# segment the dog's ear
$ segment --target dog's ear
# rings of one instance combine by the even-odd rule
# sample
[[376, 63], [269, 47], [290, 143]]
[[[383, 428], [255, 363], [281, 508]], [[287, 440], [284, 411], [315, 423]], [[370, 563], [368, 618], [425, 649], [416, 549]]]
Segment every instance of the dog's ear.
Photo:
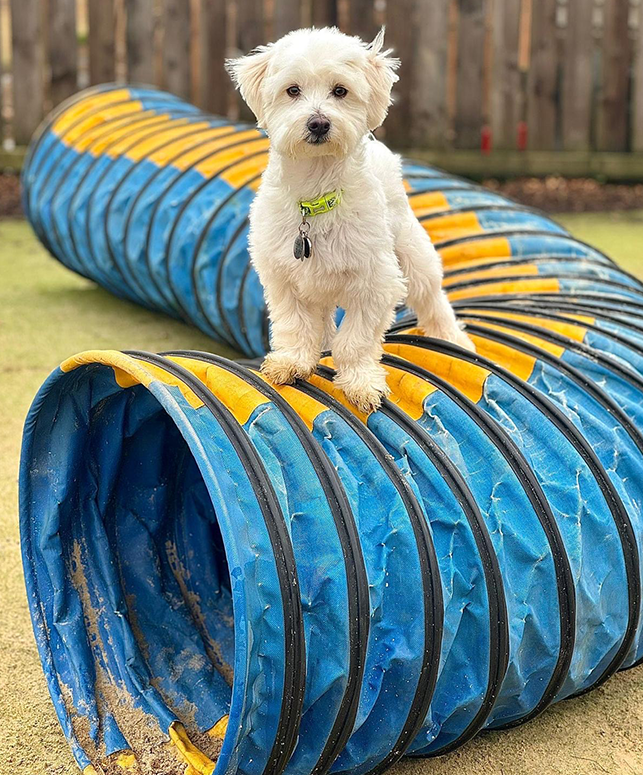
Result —
[[373, 41], [366, 46], [368, 61], [366, 76], [371, 88], [371, 99], [369, 105], [368, 118], [369, 128], [372, 132], [383, 123], [388, 113], [388, 109], [391, 104], [391, 93], [393, 85], [400, 79], [396, 72], [401, 63], [399, 59], [392, 56], [392, 49], [383, 50], [385, 31], [383, 26]]
[[226, 69], [245, 101], [256, 116], [259, 126], [263, 123], [261, 92], [261, 85], [266, 73], [273, 46], [269, 45], [260, 46], [244, 57], [226, 60], [225, 65]]

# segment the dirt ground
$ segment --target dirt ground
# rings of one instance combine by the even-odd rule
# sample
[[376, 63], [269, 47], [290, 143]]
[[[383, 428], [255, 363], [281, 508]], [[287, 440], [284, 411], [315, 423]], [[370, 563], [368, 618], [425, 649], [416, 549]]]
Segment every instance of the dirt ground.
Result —
[[[67, 356], [85, 349], [101, 348], [162, 350], [176, 348], [212, 349], [212, 342], [194, 329], [120, 301], [68, 271], [49, 258], [22, 220], [0, 221], [0, 703], [0, 775], [76, 775], [76, 769], [50, 703], [32, 635], [22, 577], [17, 519], [17, 470], [22, 423], [32, 397], [49, 372]], [[460, 752], [438, 760], [401, 762], [392, 772], [398, 775], [643, 775], [643, 668], [615, 676], [606, 686], [583, 698], [561, 703], [530, 724], [509, 732], [483, 734]], [[613, 216], [578, 216], [562, 219], [581, 237], [609, 250], [630, 269], [643, 275], [643, 213]]]

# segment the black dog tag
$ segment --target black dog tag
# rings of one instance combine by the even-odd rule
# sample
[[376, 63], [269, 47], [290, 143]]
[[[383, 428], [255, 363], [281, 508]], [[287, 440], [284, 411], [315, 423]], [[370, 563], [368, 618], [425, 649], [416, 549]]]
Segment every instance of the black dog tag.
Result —
[[312, 252], [312, 243], [309, 237], [300, 233], [295, 239], [293, 252], [294, 256], [297, 260], [303, 260], [310, 257]]

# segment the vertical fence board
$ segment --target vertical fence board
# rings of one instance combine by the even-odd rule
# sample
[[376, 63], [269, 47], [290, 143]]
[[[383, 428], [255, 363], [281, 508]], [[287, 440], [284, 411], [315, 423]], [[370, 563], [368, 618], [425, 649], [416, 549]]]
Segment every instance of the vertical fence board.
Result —
[[636, 152], [643, 152], [643, 6], [640, 4], [637, 10], [638, 16], [637, 24], [638, 32], [635, 47], [635, 53], [632, 94], [633, 98], [632, 123], [632, 150]]
[[414, 51], [414, 33], [413, 26], [408, 20], [415, 18], [417, 14], [419, 0], [395, 0], [395, 3], [388, 2], [386, 15], [387, 31], [387, 45], [392, 46], [401, 57], [402, 64], [398, 72], [400, 79], [393, 89], [393, 99], [394, 103], [385, 124], [386, 139], [395, 145], [400, 146], [408, 143], [408, 130], [411, 113], [411, 103], [413, 98], [412, 85], [412, 76], [413, 70], [410, 56], [405, 56], [404, 52]]
[[302, 23], [302, 5], [301, 0], [275, 0], [273, 23], [273, 30], [274, 38], [278, 39], [290, 31], [301, 27]]
[[43, 116], [44, 94], [44, 51], [43, 46], [41, 6], [39, 0], [11, 0], [12, 36], [13, 101], [14, 115], [14, 137], [17, 144], [27, 144]]
[[238, 46], [242, 53], [246, 53], [259, 45], [265, 43], [264, 28], [265, 23], [264, 12], [264, 5], [263, 0], [236, 0], [237, 12], [237, 40]]
[[417, 146], [427, 145], [433, 148], [445, 148], [450, 142], [450, 128], [447, 106], [447, 84], [446, 80], [448, 49], [449, 6], [446, 2], [416, 3], [415, 18], [406, 21], [414, 30], [414, 43], [413, 48], [395, 51], [401, 58], [410, 60], [410, 67], [407, 71], [410, 81], [409, 86], [412, 91], [410, 98], [410, 124], [406, 128], [410, 143]]
[[0, 3], [0, 148], [1, 148], [5, 135], [4, 102], [4, 37], [5, 31], [4, 27], [5, 19]]
[[592, 13], [594, 0], [574, 0], [568, 7], [568, 18], [564, 45], [562, 93], [562, 140], [564, 150], [585, 151], [590, 150], [592, 133], [593, 103], [593, 61], [595, 49], [594, 35], [592, 25]]
[[155, 80], [154, 53], [154, 0], [127, 0], [126, 5], [127, 16], [126, 27], [127, 72], [129, 81], [142, 84], [153, 84]]
[[49, 57], [51, 77], [50, 90], [50, 95], [52, 106], [57, 105], [77, 90], [78, 71], [77, 60], [76, 0], [49, 0], [48, 18], [49, 24]]
[[531, 57], [528, 81], [528, 110], [529, 144], [531, 149], [556, 149], [558, 116], [558, 40], [556, 22], [556, 0], [534, 0], [532, 14]]
[[519, 50], [520, 18], [521, 4], [516, 0], [494, 0], [492, 36], [493, 46], [493, 60], [491, 77], [490, 120], [494, 148], [511, 149], [516, 147], [518, 125], [521, 119], [521, 78], [518, 58]]
[[486, 0], [458, 0], [459, 14], [458, 49], [460, 53], [458, 60], [456, 107], [456, 124], [457, 130], [456, 145], [461, 148], [479, 148], [483, 121], [484, 79], [483, 66], [484, 60]]
[[201, 41], [202, 45], [200, 89], [201, 88], [200, 104], [203, 109], [219, 115], [225, 115], [228, 111], [231, 83], [229, 77], [224, 68], [227, 45], [227, 7], [226, 0], [205, 0], [201, 6], [202, 32]]
[[[265, 42], [264, 30], [265, 24], [263, 0], [236, 0], [236, 33], [237, 47], [240, 52], [245, 54]], [[256, 118], [239, 95], [238, 97], [240, 117], [245, 120], [254, 122]]]
[[626, 151], [628, 146], [629, 132], [628, 110], [629, 78], [632, 50], [628, 24], [629, 14], [629, 0], [605, 0], [604, 13], [605, 21], [602, 46], [602, 65], [603, 73], [601, 94], [599, 108], [599, 121], [598, 142], [599, 150], [612, 151]]
[[317, 27], [332, 26], [338, 24], [338, 13], [336, 0], [312, 0], [312, 7], [311, 12], [312, 20], [312, 24]]
[[115, 5], [114, 0], [89, 0], [88, 10], [89, 32], [88, 42], [89, 50], [89, 62], [90, 84], [98, 84], [115, 80]]
[[190, 99], [190, 44], [191, 40], [190, 15], [190, 4], [184, 0], [164, 0], [164, 28], [163, 51], [163, 85], [171, 92], [185, 99]]
[[[349, 30], [350, 34], [357, 35], [367, 41], [373, 40], [377, 31], [377, 26], [375, 18], [375, 4], [374, 0], [349, 0]], [[433, 2], [432, 5], [440, 5], [440, 3]]]

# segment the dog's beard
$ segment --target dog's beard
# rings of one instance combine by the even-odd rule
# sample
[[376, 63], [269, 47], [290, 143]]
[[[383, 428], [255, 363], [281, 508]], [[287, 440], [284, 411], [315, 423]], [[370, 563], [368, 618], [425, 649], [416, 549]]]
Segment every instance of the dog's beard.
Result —
[[359, 128], [355, 126], [343, 127], [333, 122], [330, 132], [322, 137], [316, 137], [305, 127], [298, 126], [286, 127], [277, 125], [277, 129], [273, 126], [268, 130], [273, 148], [279, 153], [294, 159], [301, 158], [317, 158], [323, 156], [342, 158], [349, 156], [355, 149], [360, 140], [368, 133], [367, 127]]

